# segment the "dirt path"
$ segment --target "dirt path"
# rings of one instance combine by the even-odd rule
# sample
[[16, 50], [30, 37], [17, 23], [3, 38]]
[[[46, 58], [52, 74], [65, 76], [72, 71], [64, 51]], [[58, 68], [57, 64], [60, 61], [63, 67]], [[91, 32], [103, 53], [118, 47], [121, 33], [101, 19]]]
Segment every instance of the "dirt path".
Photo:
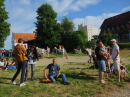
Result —
[[[89, 58], [88, 56], [70, 56], [69, 59], [63, 58], [56, 58], [57, 62], [59, 65], [68, 64], [87, 64], [87, 62]], [[36, 66], [45, 66], [51, 63], [52, 63], [53, 58], [45, 58], [43, 59], [39, 59], [41, 60], [37, 61]], [[122, 58], [124, 62], [122, 63], [126, 63], [124, 64], [128, 65], [130, 61], [128, 58]], [[93, 62], [93, 61], [92, 60], [92, 62]]]
[[[58, 65], [67, 64], [71, 64], [69, 63], [74, 64], [87, 64], [87, 62], [89, 58], [88, 56], [70, 56], [69, 59], [63, 58], [56, 58]], [[36, 66], [45, 66], [51, 63], [52, 63], [53, 58], [45, 58], [43, 59], [39, 59], [41, 60], [37, 61]]]

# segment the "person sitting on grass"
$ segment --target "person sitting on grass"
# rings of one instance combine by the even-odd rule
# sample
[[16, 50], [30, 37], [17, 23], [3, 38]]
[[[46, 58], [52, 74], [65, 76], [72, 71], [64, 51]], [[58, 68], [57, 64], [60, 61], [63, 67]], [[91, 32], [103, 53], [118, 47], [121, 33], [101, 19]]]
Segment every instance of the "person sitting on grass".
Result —
[[3, 69], [7, 68], [5, 66], [5, 64], [4, 59], [1, 59], [0, 66], [0, 70]]
[[5, 71], [7, 70], [7, 66], [11, 65], [11, 63], [10, 63], [8, 58], [6, 58], [5, 65], [6, 68]]
[[[58, 64], [57, 66], [57, 62], [56, 59], [53, 59], [53, 63], [48, 65], [44, 70], [44, 75], [47, 80], [48, 78], [53, 82], [55, 82], [57, 78], [62, 78], [63, 80], [63, 84], [66, 85], [70, 85], [70, 82], [68, 82], [65, 75], [60, 73], [60, 68]], [[49, 74], [47, 78], [46, 74], [46, 70], [49, 69]], [[58, 75], [57, 73], [58, 71]]]
[[11, 64], [7, 66], [7, 70], [13, 70], [16, 69], [14, 70], [18, 69], [16, 67], [16, 63], [14, 58], [13, 57], [13, 62]]

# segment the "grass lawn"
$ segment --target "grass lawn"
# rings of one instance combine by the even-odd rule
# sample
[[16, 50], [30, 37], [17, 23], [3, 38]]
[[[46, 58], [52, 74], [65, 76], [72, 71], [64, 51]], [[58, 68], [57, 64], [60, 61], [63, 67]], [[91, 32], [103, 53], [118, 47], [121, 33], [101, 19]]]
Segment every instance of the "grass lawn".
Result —
[[[26, 86], [22, 87], [19, 86], [20, 80], [20, 74], [15, 81], [16, 81], [17, 85], [11, 85], [9, 84], [11, 79], [16, 71], [17, 70], [10, 71], [6, 71], [0, 70], [0, 97], [71, 97], [75, 96], [82, 97], [92, 96], [95, 95], [102, 94], [106, 91], [107, 92], [112, 92], [116, 86], [116, 88], [120, 88], [125, 87], [125, 86], [130, 80], [130, 75], [127, 76], [125, 80], [124, 80], [120, 83], [116, 82], [116, 76], [112, 75], [114, 76], [111, 78], [107, 78], [105, 77], [106, 84], [104, 85], [98, 83], [98, 70], [96, 69], [91, 68], [92, 65], [91, 64], [87, 65], [83, 64], [63, 64], [65, 65], [60, 65], [61, 71], [62, 74], [63, 72], [66, 76], [68, 81], [71, 82], [71, 85], [66, 86], [62, 84], [62, 79], [57, 79], [57, 82], [49, 84], [41, 83], [41, 81], [43, 78], [43, 71], [45, 67], [46, 66], [36, 66], [35, 71], [35, 80], [33, 81], [30, 80], [30, 73], [29, 71], [28, 81], [26, 82]], [[128, 65], [127, 64], [127, 68], [130, 72], [130, 66]]]

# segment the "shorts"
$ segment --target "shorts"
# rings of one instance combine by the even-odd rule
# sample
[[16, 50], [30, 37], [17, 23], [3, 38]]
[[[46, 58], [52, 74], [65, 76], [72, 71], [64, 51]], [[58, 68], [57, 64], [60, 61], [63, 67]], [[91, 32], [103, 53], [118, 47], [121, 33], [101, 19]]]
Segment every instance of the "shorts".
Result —
[[97, 60], [97, 63], [100, 71], [106, 71], [106, 67], [105, 60]]
[[118, 60], [113, 61], [114, 69], [120, 69], [120, 59], [116, 59]]
[[89, 55], [90, 58], [93, 58], [91, 57], [93, 56]]
[[64, 56], [64, 51], [63, 54]]
[[42, 56], [44, 56], [44, 53], [42, 53]]

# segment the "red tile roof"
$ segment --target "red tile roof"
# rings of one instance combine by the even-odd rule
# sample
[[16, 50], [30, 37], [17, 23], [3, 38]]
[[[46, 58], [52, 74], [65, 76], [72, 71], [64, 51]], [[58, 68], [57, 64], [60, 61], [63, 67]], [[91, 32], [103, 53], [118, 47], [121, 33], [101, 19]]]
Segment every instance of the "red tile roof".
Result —
[[15, 41], [18, 42], [18, 39], [21, 38], [24, 40], [31, 40], [36, 38], [36, 34], [34, 33], [13, 33], [14, 35]]
[[128, 11], [128, 12], [117, 15], [109, 18], [105, 19], [100, 28], [106, 29], [107, 28], [113, 27], [118, 25], [125, 24], [130, 22], [130, 11]]

